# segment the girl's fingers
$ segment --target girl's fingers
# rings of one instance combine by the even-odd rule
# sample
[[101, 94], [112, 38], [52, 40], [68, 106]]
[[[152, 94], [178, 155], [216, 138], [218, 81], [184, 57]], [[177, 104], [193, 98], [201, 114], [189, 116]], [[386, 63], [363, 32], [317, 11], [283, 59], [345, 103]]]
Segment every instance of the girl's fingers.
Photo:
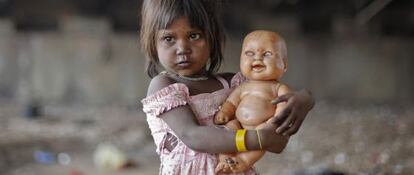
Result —
[[293, 124], [292, 127], [291, 127], [286, 131], [282, 134], [285, 135], [290, 136], [296, 134], [299, 129], [303, 120], [297, 119], [296, 119]]
[[274, 117], [273, 116], [272, 123], [275, 124], [279, 124], [286, 120], [286, 119], [291, 113], [292, 108], [293, 104], [293, 102], [289, 101], [287, 104], [286, 108], [284, 109], [278, 114]]
[[276, 130], [277, 133], [280, 134], [285, 132], [285, 130], [289, 129], [291, 126], [292, 128], [295, 121], [295, 117], [294, 117], [295, 115], [293, 111], [289, 113], [289, 114], [282, 124], [282, 125], [279, 126]]
[[288, 101], [288, 100], [293, 94], [291, 93], [286, 94], [282, 95], [271, 101], [271, 103], [275, 105], [282, 102]]

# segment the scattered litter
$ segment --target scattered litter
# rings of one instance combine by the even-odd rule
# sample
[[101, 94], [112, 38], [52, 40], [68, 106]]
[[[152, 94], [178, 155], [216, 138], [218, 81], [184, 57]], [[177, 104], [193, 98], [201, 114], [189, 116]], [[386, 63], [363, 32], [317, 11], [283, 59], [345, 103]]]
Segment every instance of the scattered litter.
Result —
[[340, 153], [339, 153], [336, 155], [334, 160], [335, 164], [343, 164], [346, 160], [346, 154], [342, 152]]
[[401, 174], [403, 169], [403, 166], [399, 164], [397, 165], [393, 168], [393, 173], [396, 174]]
[[75, 169], [72, 169], [69, 174], [70, 175], [82, 175], [84, 174], [80, 171]]
[[29, 103], [25, 105], [24, 104], [23, 111], [23, 116], [25, 116], [27, 118], [32, 119], [41, 117], [43, 114], [42, 106], [40, 104], [36, 103]]
[[379, 156], [379, 163], [384, 164], [385, 164], [389, 161], [390, 157], [390, 154], [386, 152], [382, 152]]
[[64, 165], [69, 165], [71, 162], [71, 156], [70, 158], [69, 154], [65, 153], [59, 153], [57, 157], [59, 164]]
[[54, 164], [56, 161], [56, 157], [55, 153], [47, 151], [37, 150], [36, 150], [33, 155], [35, 160], [37, 163], [46, 164]]
[[124, 152], [119, 149], [113, 145], [112, 144], [104, 143], [100, 143], [94, 153], [94, 163], [96, 167], [104, 169], [117, 170], [119, 170], [126, 167], [131, 165], [131, 163], [128, 159]]

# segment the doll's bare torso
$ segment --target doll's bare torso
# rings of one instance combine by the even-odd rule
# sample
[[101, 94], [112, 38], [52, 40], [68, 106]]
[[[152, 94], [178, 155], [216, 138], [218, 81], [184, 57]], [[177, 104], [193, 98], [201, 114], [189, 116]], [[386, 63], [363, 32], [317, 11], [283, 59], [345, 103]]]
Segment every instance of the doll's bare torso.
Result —
[[236, 117], [243, 127], [247, 129], [255, 129], [258, 125], [263, 123], [272, 117], [275, 113], [276, 105], [271, 104], [271, 100], [275, 99], [277, 97], [277, 93], [279, 82], [275, 81], [249, 81], [242, 84], [239, 88], [241, 88], [240, 98], [240, 102], [237, 108], [236, 113]]

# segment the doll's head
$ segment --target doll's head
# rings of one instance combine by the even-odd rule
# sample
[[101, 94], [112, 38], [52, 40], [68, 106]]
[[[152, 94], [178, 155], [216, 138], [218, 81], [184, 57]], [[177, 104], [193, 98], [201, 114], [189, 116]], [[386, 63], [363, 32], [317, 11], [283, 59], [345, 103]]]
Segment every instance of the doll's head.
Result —
[[142, 47], [148, 60], [147, 73], [150, 77], [156, 76], [160, 71], [162, 66], [160, 62], [159, 54], [157, 50], [157, 41], [160, 31], [167, 29], [179, 18], [186, 17], [191, 27], [199, 29], [202, 33], [206, 40], [208, 45], [208, 53], [206, 56], [208, 60], [203, 68], [210, 74], [215, 72], [220, 68], [223, 57], [222, 52], [225, 38], [222, 26], [218, 18], [219, 1], [213, 0], [144, 0], [142, 8], [140, 38]]
[[262, 30], [258, 30], [250, 33], [244, 38], [241, 55], [240, 66], [241, 71], [244, 76], [251, 80], [258, 80], [262, 81], [279, 80], [287, 69], [287, 51], [286, 44], [284, 40], [281, 36], [274, 32]]

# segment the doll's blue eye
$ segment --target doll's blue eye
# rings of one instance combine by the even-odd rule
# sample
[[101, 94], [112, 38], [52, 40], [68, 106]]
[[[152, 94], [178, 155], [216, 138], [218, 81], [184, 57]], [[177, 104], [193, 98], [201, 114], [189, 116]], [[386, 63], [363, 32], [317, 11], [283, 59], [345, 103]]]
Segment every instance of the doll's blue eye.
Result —
[[245, 54], [246, 56], [250, 56], [250, 57], [255, 55], [254, 52], [250, 51], [246, 51]]

